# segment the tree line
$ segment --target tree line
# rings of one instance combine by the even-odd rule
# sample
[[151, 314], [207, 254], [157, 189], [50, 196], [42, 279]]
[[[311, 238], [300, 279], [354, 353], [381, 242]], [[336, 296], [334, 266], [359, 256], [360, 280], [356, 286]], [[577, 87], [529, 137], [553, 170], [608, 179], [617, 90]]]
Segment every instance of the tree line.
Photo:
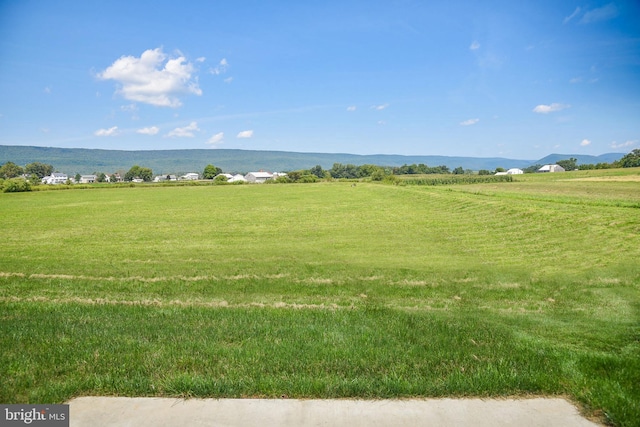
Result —
[[[415, 164], [390, 167], [368, 164], [358, 166], [351, 164], [334, 163], [332, 168], [325, 170], [320, 164], [308, 169], [304, 169], [290, 172], [285, 176], [277, 178], [274, 182], [313, 182], [324, 179], [352, 179], [369, 178], [374, 181], [393, 180], [395, 175], [432, 174], [452, 174], [456, 175], [473, 174], [473, 171], [459, 167], [451, 170], [445, 165], [431, 167], [424, 164]], [[0, 167], [0, 187], [4, 192], [17, 191], [29, 191], [31, 185], [38, 185], [44, 177], [53, 174], [55, 169], [52, 165], [39, 162], [28, 163], [24, 168], [12, 162], [8, 161]], [[640, 149], [634, 149], [619, 160], [609, 163], [587, 164], [577, 164], [577, 159], [573, 158], [562, 160], [555, 162], [566, 170], [583, 170], [617, 168], [640, 167]], [[152, 181], [153, 173], [150, 168], [134, 165], [124, 174], [123, 181], [131, 181], [141, 179], [146, 182]], [[223, 172], [221, 168], [208, 164], [202, 173], [203, 179], [213, 179]], [[478, 175], [491, 175], [505, 170], [498, 167], [495, 171], [483, 170], [478, 171]], [[542, 165], [533, 165], [522, 170], [526, 173], [536, 172]], [[107, 182], [107, 176], [103, 173], [96, 173], [97, 182]], [[115, 174], [109, 177], [112, 182], [118, 180]], [[76, 174], [75, 180], [80, 181], [80, 174]]]

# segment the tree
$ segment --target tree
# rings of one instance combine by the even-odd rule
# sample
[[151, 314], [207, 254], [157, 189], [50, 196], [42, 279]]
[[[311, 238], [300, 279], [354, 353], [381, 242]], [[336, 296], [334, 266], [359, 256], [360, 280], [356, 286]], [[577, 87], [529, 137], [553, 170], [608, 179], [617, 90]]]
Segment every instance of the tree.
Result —
[[33, 162], [25, 166], [25, 173], [35, 175], [41, 179], [52, 174], [54, 170], [53, 166], [49, 164], [45, 164], [38, 162]]
[[482, 169], [478, 171], [478, 175], [492, 175], [493, 173], [491, 171], [484, 169]]
[[309, 172], [317, 177], [321, 179], [325, 177], [325, 172], [321, 166], [319, 165], [317, 165], [312, 168], [311, 168]]
[[465, 172], [463, 168], [462, 167], [458, 167], [453, 170], [453, 174], [464, 174]]
[[101, 182], [100, 183], [108, 181], [107, 180], [107, 178], [105, 174], [101, 172], [97, 176], [97, 182]]
[[24, 173], [23, 168], [19, 166], [12, 162], [9, 161], [0, 167], [0, 178], [4, 178], [7, 179], [17, 177]]
[[572, 171], [577, 169], [577, 159], [573, 158], [571, 158], [567, 160], [560, 160], [555, 163], [562, 167], [567, 171]]
[[151, 182], [153, 174], [151, 168], [140, 167], [139, 165], [135, 165], [125, 174], [124, 181], [131, 181], [136, 178], [141, 179], [146, 182]]
[[81, 175], [80, 173], [76, 173], [75, 177], [75, 181], [78, 183], [79, 183], [81, 179]]
[[222, 173], [222, 169], [213, 165], [209, 164], [204, 168], [203, 177], [205, 179], [212, 179], [216, 177], [218, 175]]
[[623, 157], [619, 161], [620, 166], [624, 168], [633, 167], [640, 167], [640, 149], [635, 149]]

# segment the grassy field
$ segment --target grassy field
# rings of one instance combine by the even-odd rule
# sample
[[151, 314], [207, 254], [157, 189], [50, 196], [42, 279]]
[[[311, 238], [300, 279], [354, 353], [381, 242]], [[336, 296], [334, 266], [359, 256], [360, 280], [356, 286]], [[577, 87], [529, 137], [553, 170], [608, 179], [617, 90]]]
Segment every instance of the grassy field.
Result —
[[0, 402], [61, 402], [78, 395], [221, 397], [391, 397], [563, 395], [581, 404], [586, 414], [619, 426], [639, 425], [640, 406], [640, 169], [517, 176], [514, 182], [442, 186], [330, 183], [279, 185], [105, 188], [0, 195]]

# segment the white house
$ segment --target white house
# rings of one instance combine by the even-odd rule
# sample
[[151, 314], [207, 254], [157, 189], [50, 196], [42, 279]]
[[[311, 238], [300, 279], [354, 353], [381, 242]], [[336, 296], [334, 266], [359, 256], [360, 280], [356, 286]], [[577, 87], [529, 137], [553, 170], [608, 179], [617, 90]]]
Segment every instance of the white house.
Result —
[[542, 173], [549, 172], [565, 172], [564, 168], [556, 164], [549, 164], [543, 166], [536, 171]]
[[508, 175], [523, 174], [524, 172], [524, 171], [518, 168], [512, 168], [508, 170], [507, 170], [506, 174]]
[[155, 177], [154, 178], [153, 182], [173, 181], [177, 181], [177, 179], [175, 175], [159, 175]]
[[263, 183], [268, 180], [273, 178], [273, 174], [272, 174], [268, 172], [264, 172], [260, 171], [261, 172], [251, 172], [246, 175], [245, 178], [248, 182], [255, 183]]
[[93, 183], [97, 182], [97, 176], [95, 175], [81, 175], [79, 183]]
[[188, 173], [180, 177], [180, 180], [198, 180], [199, 178], [199, 174], [197, 173]]
[[67, 182], [68, 178], [66, 174], [62, 173], [55, 172], [50, 175], [51, 176], [46, 176], [42, 179], [42, 183], [55, 185], [56, 184], [63, 184]]
[[226, 173], [222, 173], [215, 176], [214, 179], [218, 177], [218, 176], [222, 176], [226, 177], [228, 183], [229, 182], [233, 179], [233, 175]]

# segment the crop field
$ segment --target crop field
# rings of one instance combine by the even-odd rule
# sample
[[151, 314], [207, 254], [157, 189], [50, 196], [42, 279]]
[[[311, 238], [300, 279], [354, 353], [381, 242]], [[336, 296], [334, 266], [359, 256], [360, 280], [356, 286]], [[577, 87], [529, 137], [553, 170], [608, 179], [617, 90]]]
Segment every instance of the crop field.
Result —
[[143, 184], [130, 188], [99, 187], [79, 190], [0, 194], [0, 401], [7, 403], [61, 402], [83, 395], [214, 397], [358, 398], [555, 395], [578, 402], [587, 416], [618, 426], [638, 425], [640, 418], [640, 169], [621, 169], [516, 176], [512, 182], [441, 185], [395, 185], [366, 182], [325, 182], [313, 184], [163, 187]]

